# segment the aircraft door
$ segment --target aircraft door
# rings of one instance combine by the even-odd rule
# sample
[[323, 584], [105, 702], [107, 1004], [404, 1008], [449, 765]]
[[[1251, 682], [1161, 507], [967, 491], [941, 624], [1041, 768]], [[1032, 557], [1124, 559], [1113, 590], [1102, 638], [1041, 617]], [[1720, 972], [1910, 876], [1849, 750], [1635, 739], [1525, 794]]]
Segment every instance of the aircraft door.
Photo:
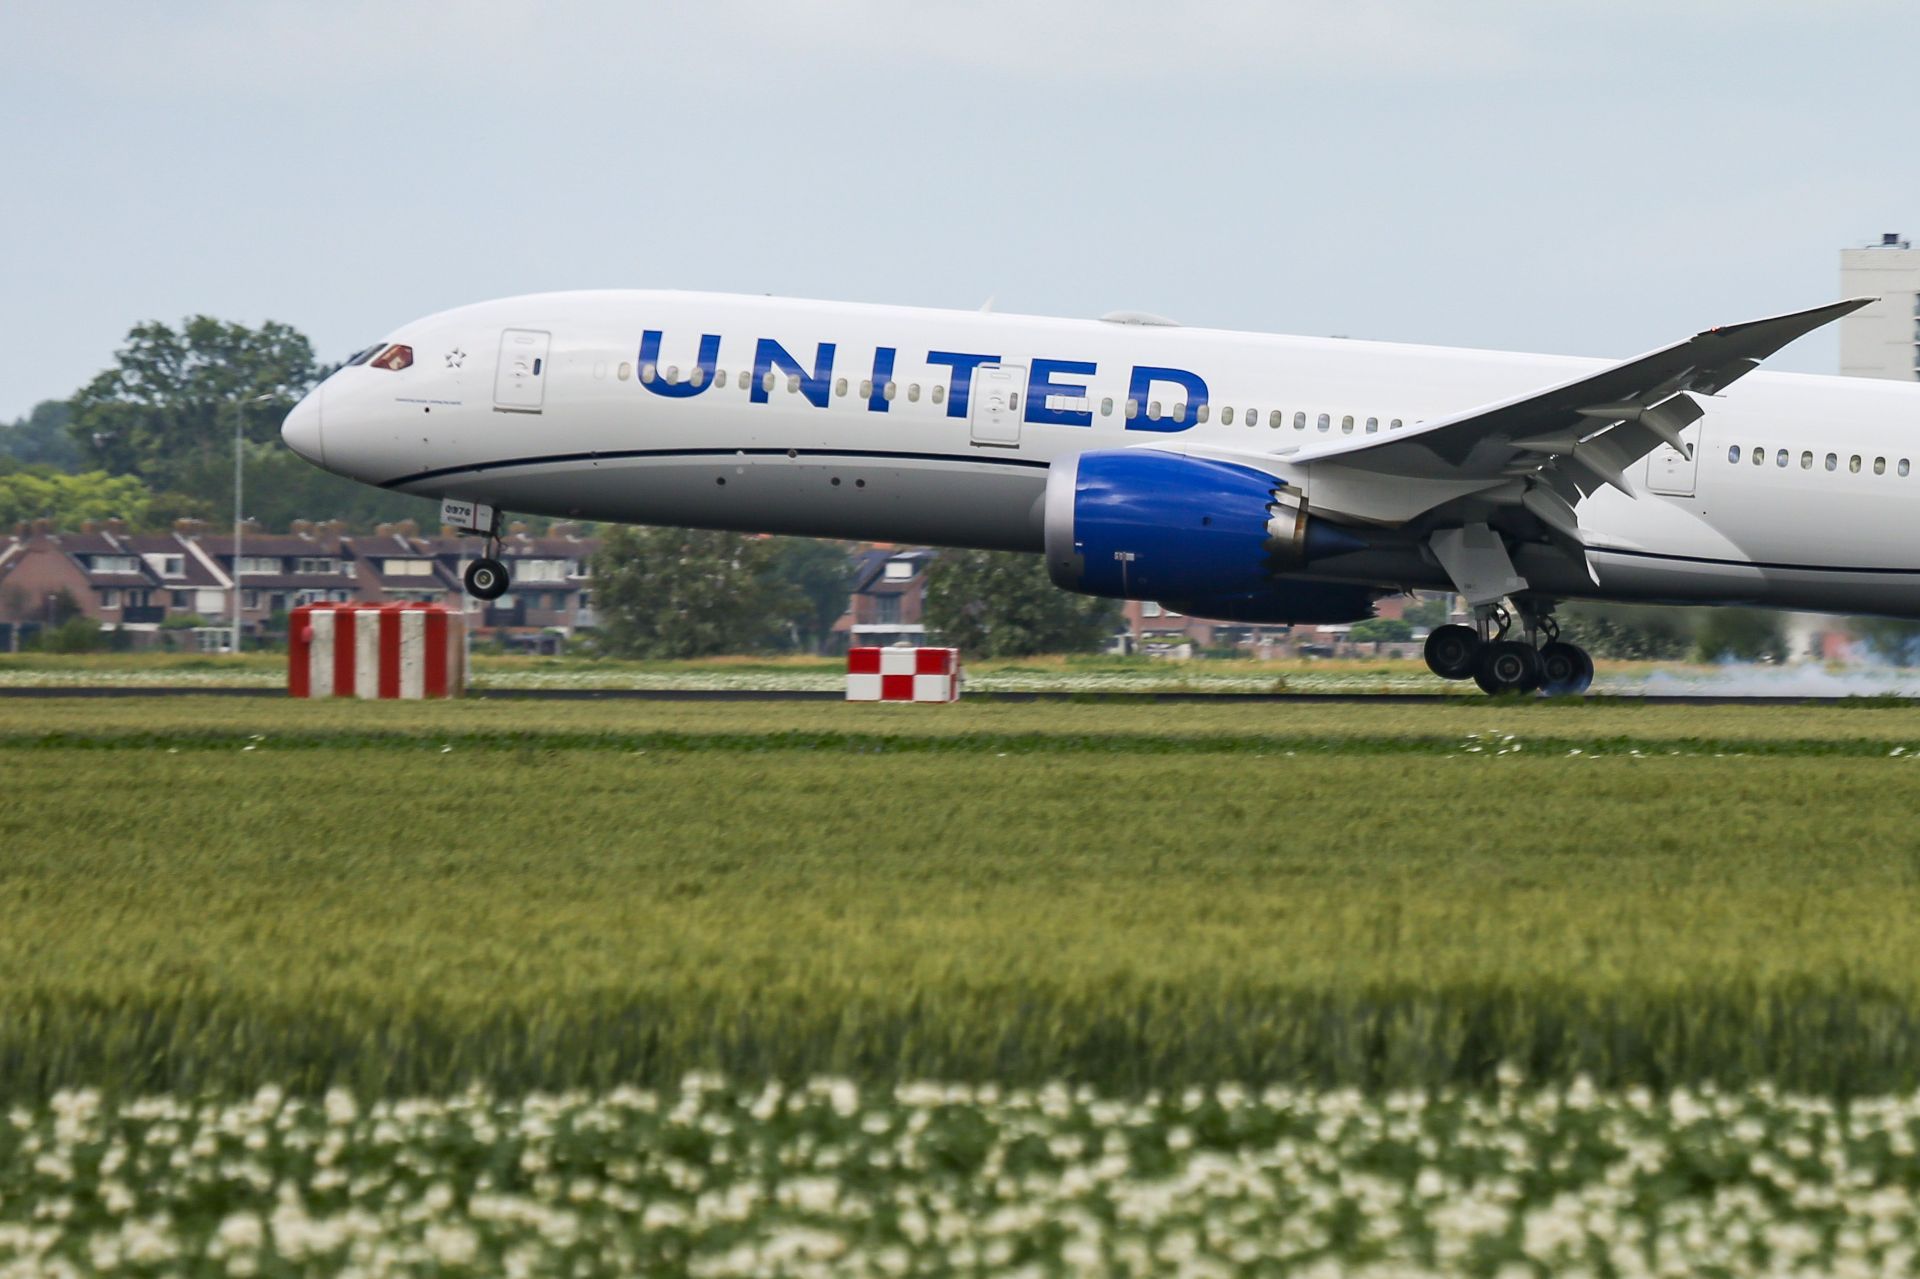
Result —
[[1696, 424], [1682, 431], [1682, 437], [1689, 447], [1689, 452], [1684, 454], [1663, 442], [1648, 455], [1647, 464], [1648, 485], [1652, 492], [1668, 496], [1691, 497], [1695, 494], [1700, 444], [1700, 427]]
[[974, 371], [970, 392], [971, 444], [980, 447], [1018, 448], [1021, 438], [1021, 396], [1025, 380], [1025, 367], [1016, 365], [980, 365]]
[[503, 332], [496, 375], [495, 408], [506, 411], [540, 413], [543, 405], [550, 341], [550, 333], [543, 331], [509, 329]]

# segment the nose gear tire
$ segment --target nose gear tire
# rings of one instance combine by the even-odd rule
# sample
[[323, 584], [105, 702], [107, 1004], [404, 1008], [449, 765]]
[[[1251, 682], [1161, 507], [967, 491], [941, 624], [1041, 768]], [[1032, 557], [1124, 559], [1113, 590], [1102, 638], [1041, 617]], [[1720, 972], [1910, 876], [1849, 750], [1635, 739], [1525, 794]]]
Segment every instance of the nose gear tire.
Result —
[[1489, 695], [1532, 692], [1540, 688], [1542, 671], [1540, 655], [1531, 645], [1517, 641], [1504, 640], [1487, 644], [1482, 648], [1474, 674], [1475, 683]]
[[1424, 656], [1429, 669], [1441, 678], [1449, 680], [1464, 680], [1474, 677], [1482, 642], [1474, 628], [1466, 625], [1449, 624], [1434, 628], [1425, 642]]
[[509, 578], [505, 564], [490, 558], [480, 558], [469, 564], [463, 576], [466, 589], [472, 597], [485, 601], [495, 600], [505, 593], [509, 585]]

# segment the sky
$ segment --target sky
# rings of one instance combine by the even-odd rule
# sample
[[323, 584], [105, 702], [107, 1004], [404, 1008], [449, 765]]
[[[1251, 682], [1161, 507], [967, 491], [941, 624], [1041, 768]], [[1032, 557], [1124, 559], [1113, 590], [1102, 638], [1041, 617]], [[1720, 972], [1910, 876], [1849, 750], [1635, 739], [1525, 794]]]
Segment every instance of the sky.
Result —
[[[133, 324], [196, 315], [293, 324], [331, 362], [419, 315], [486, 298], [565, 287], [677, 287], [1093, 317], [1113, 309], [1150, 310], [1193, 325], [1611, 356], [1633, 355], [1706, 327], [1814, 305], [1838, 296], [1838, 249], [1920, 229], [1920, 167], [1910, 157], [1920, 8], [1906, 0], [1514, 0], [1056, 0], [839, 0], [661, 5], [635, 0], [371, 0], [136, 3], [6, 0], [0, 27], [0, 422], [72, 392], [105, 366]], [[1837, 347], [1827, 331], [1784, 351], [1772, 367], [1833, 372]]]

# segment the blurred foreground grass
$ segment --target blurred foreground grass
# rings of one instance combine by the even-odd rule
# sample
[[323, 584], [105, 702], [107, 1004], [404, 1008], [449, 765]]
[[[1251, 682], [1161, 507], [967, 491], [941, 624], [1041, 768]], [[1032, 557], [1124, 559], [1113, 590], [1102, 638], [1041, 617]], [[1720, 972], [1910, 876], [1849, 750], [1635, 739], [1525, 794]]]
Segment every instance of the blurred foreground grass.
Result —
[[1080, 1079], [1119, 1089], [1224, 1079], [1374, 1086], [1479, 1081], [1507, 1060], [1541, 1080], [1587, 1073], [1609, 1083], [1762, 1079], [1830, 1093], [1920, 1085], [1919, 710], [1583, 705], [1291, 706], [572, 704], [314, 705], [208, 701], [0, 703], [0, 1090], [25, 1096], [80, 1083], [155, 1091], [342, 1083], [367, 1092], [443, 1091], [477, 1079], [506, 1090], [661, 1080], [699, 1066], [745, 1077]]

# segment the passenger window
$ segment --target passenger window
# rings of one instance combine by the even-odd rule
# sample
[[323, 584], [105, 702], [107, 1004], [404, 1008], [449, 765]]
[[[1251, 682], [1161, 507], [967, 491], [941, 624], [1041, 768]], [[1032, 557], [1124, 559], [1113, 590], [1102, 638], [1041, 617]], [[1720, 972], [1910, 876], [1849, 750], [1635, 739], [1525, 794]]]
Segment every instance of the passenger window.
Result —
[[1788, 450], [1782, 449], [1777, 452], [1776, 461], [1777, 467], [1784, 468], [1788, 465], [1789, 458], [1789, 454]]
[[1899, 459], [1897, 470], [1897, 474], [1901, 477], [1907, 477], [1910, 472], [1910, 464], [1909, 459]]
[[1756, 446], [1751, 453], [1753, 464], [1757, 466], [1764, 465], [1765, 459], [1765, 449]]
[[1197, 423], [1204, 423], [1209, 420], [1210, 406], [1203, 403], [1197, 410], [1195, 414], [1195, 419]]
[[1858, 455], [1853, 455], [1850, 460], [1849, 467], [1850, 473], [1858, 474], [1861, 469], [1861, 464], [1862, 458]]
[[945, 389], [943, 385], [939, 384], [934, 384], [930, 390], [930, 399], [933, 404], [938, 405], [944, 402], [945, 395]]
[[1230, 406], [1223, 408], [1221, 414], [1221, 423], [1224, 425], [1232, 425], [1234, 421], [1234, 409]]
[[704, 367], [697, 366], [689, 373], [689, 382], [696, 388], [702, 387], [706, 380], [706, 373]]
[[801, 378], [799, 374], [789, 374], [787, 380], [787, 388], [790, 393], [797, 393], [800, 389]]
[[1130, 398], [1125, 403], [1124, 417], [1130, 420], [1138, 417], [1139, 407], [1139, 403], [1136, 399]]
[[907, 397], [909, 402], [918, 403], [920, 396], [920, 384], [916, 383], [911, 383], [908, 387]]
[[1159, 401], [1149, 401], [1147, 408], [1147, 417], [1151, 420], [1158, 420], [1161, 415], [1161, 406]]
[[1185, 421], [1187, 406], [1183, 403], [1176, 403], [1172, 407], [1170, 416], [1175, 423], [1184, 423]]
[[1377, 417], [1369, 417], [1366, 419], [1365, 430], [1368, 433], [1377, 433], [1379, 423]]
[[723, 390], [728, 384], [728, 377], [725, 370], [716, 370], [714, 377], [715, 386]]
[[836, 379], [835, 386], [835, 393], [836, 397], [843, 397], [847, 394], [848, 386], [848, 380], [843, 377]]
[[1297, 411], [1294, 415], [1293, 423], [1296, 430], [1304, 430], [1306, 426], [1306, 413]]
[[1737, 445], [1729, 446], [1728, 455], [1728, 459], [1730, 463], [1736, 463], [1740, 460], [1741, 452], [1741, 447]]
[[872, 395], [873, 385], [871, 379], [867, 379], [862, 381], [860, 385], [859, 394], [862, 399], [870, 399]]
[[884, 385], [882, 389], [883, 396], [886, 401], [891, 402], [896, 399], [897, 391], [897, 384], [890, 379]]
[[1837, 454], [1830, 453], [1825, 456], [1825, 469], [1829, 472], [1834, 472], [1837, 468]]
[[1269, 425], [1270, 429], [1278, 429], [1283, 425], [1284, 419], [1284, 412], [1277, 410], [1272, 410], [1269, 414]]
[[1318, 415], [1317, 422], [1317, 429], [1321, 432], [1327, 432], [1330, 428], [1331, 419], [1329, 414], [1323, 413]]
[[640, 371], [640, 379], [643, 384], [651, 384], [655, 379], [655, 366], [651, 364], [643, 364]]
[[1806, 451], [1801, 454], [1800, 464], [1802, 469], [1811, 470], [1814, 462], [1814, 456], [1810, 451]]
[[1886, 461], [1884, 457], [1877, 457], [1874, 459], [1873, 470], [1875, 475], [1884, 475], [1886, 467]]
[[1009, 409], [1012, 411], [1018, 411], [1020, 404], [1020, 396], [1018, 392], [1014, 392], [1009, 394]]
[[1355, 418], [1351, 415], [1344, 415], [1342, 421], [1341, 429], [1343, 433], [1352, 434], [1355, 424]]
[[677, 366], [668, 366], [665, 372], [665, 380], [668, 385], [677, 385], [679, 381], [679, 371]]
[[1104, 397], [1101, 402], [1101, 416], [1108, 417], [1112, 415], [1113, 407], [1113, 401], [1112, 397]]
[[1395, 418], [1390, 421], [1389, 426], [1389, 430], [1397, 430], [1401, 428], [1403, 424], [1401, 419]]
[[630, 362], [621, 362], [618, 367], [617, 372], [618, 380], [625, 381], [630, 379], [632, 371], [632, 367]]

